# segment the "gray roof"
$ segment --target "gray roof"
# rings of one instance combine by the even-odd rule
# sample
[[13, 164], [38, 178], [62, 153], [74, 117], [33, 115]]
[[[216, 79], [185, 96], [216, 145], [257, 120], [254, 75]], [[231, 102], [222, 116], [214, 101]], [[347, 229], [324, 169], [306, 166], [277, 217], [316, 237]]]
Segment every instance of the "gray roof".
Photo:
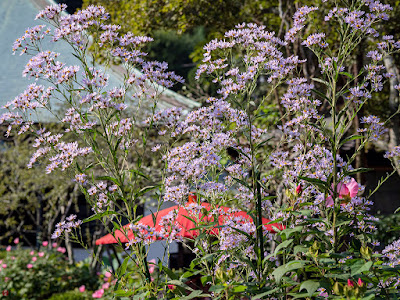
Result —
[[[16, 39], [24, 34], [26, 28], [46, 23], [35, 19], [36, 14], [47, 5], [54, 4], [51, 0], [0, 0], [0, 55], [2, 59], [0, 65], [0, 108], [25, 90], [28, 84], [35, 81], [22, 77], [22, 72], [30, 57], [23, 55], [12, 55], [12, 47], [13, 43]], [[192, 100], [167, 89], [163, 94], [159, 103], [159, 109], [175, 106], [182, 107], [185, 112], [201, 105], [197, 102]], [[70, 49], [68, 44], [64, 42], [53, 43], [49, 42], [43, 42], [43, 49], [50, 50], [60, 53], [59, 60], [69, 65], [79, 64], [77, 60], [70, 53]], [[114, 66], [106, 72], [110, 75], [110, 86], [119, 86], [122, 82], [123, 76], [118, 66]], [[46, 110], [42, 110], [34, 120], [41, 122], [56, 121]], [[4, 109], [0, 109], [0, 113], [4, 112]], [[38, 84], [44, 84], [39, 81]]]

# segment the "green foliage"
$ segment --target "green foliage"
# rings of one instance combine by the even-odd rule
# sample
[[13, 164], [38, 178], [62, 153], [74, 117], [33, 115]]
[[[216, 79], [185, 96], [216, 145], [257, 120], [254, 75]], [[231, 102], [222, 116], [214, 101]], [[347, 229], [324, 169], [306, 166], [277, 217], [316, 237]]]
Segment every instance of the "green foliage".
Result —
[[69, 291], [62, 293], [54, 294], [48, 299], [51, 300], [85, 300], [94, 299], [86, 293], [82, 293], [78, 291], [74, 290], [73, 291]]
[[25, 299], [29, 300], [42, 299], [48, 297], [57, 292], [71, 290], [82, 285], [86, 285], [87, 289], [94, 289], [97, 285], [97, 277], [91, 274], [87, 265], [83, 264], [73, 265], [69, 265], [64, 256], [57, 252], [42, 250], [40, 256], [37, 251], [25, 250], [1, 251], [0, 255], [2, 262], [0, 272], [0, 290], [9, 290], [9, 295], [7, 299], [21, 300]]
[[[31, 147], [34, 140], [34, 136], [23, 136], [15, 135], [1, 146], [0, 165], [0, 203], [0, 228], [8, 230], [0, 232], [0, 238], [6, 238], [17, 234], [21, 236], [32, 234], [40, 226], [45, 229], [38, 238], [49, 241], [56, 218], [61, 217], [60, 207], [65, 208], [73, 204], [77, 204], [78, 193], [74, 192], [74, 183], [69, 180], [65, 180], [60, 171], [55, 173], [51, 176], [46, 175], [45, 165], [35, 164], [34, 168], [28, 169], [27, 165], [32, 155]], [[61, 132], [61, 127], [57, 125], [46, 124], [48, 129], [57, 132]], [[39, 211], [42, 211], [42, 218], [38, 219], [37, 215]], [[68, 215], [68, 209], [63, 212]], [[75, 211], [79, 210], [75, 205]]]

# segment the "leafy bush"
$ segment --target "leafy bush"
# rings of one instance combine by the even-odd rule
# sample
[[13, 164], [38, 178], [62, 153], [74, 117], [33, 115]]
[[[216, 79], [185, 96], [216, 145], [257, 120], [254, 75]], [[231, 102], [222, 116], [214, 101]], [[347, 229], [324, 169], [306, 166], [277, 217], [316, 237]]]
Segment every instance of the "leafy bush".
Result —
[[44, 251], [24, 250], [19, 249], [10, 251], [0, 251], [0, 290], [7, 290], [9, 293], [7, 299], [30, 299], [30, 300], [46, 298], [57, 292], [71, 290], [84, 284], [94, 289], [97, 283], [97, 278], [90, 274], [88, 266], [83, 264], [69, 265], [65, 258], [61, 253], [54, 251]]
[[52, 295], [49, 299], [50, 300], [82, 300], [91, 299], [93, 298], [86, 293], [83, 293], [78, 291], [72, 290], [74, 291], [68, 291], [64, 293], [60, 293]]

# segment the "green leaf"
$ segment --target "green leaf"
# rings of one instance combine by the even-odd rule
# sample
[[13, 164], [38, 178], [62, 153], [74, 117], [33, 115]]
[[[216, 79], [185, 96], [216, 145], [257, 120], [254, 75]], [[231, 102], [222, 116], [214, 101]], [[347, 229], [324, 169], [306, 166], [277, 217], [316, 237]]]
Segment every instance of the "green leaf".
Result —
[[107, 212], [99, 213], [98, 213], [87, 218], [82, 221], [82, 223], [86, 223], [91, 221], [99, 219], [105, 216], [109, 215], [118, 214], [114, 211], [105, 211]]
[[340, 75], [344, 75], [348, 77], [352, 80], [354, 79], [354, 76], [351, 74], [347, 72], [339, 72]]
[[328, 87], [329, 87], [329, 83], [326, 81], [319, 78], [311, 78], [312, 80], [323, 84]]
[[324, 188], [328, 188], [328, 186], [327, 182], [323, 181], [319, 179], [306, 177], [300, 176], [297, 177], [300, 179], [306, 181], [315, 185], [316, 185], [320, 186]]
[[316, 290], [320, 287], [320, 283], [317, 281], [312, 280], [308, 280], [304, 282], [300, 285], [300, 287], [299, 291], [302, 291], [303, 289], [307, 290], [308, 294], [308, 297], [312, 297]]
[[352, 140], [361, 139], [365, 137], [361, 135], [352, 135], [344, 139], [339, 143], [339, 147], [340, 147], [347, 142]]
[[233, 290], [233, 292], [238, 293], [245, 291], [247, 288], [247, 286], [243, 285], [238, 285], [240, 286], [235, 286]]
[[226, 288], [222, 285], [212, 285], [209, 289], [210, 293], [211, 292], [219, 293], [225, 289]]
[[311, 91], [318, 95], [322, 98], [328, 101], [329, 103], [330, 101], [330, 99], [324, 94], [322, 92], [315, 89], [311, 89]]
[[246, 187], [250, 190], [251, 190], [251, 187], [248, 185], [250, 184], [248, 184], [242, 180], [241, 180], [237, 178], [232, 177], [234, 180]]
[[211, 295], [207, 294], [203, 294], [203, 291], [201, 290], [194, 290], [192, 293], [185, 297], [179, 298], [182, 300], [186, 300], [193, 299], [199, 297], [208, 297]]
[[120, 185], [118, 181], [116, 181], [118, 180], [110, 176], [99, 176], [95, 178], [98, 180], [106, 180], [114, 182], [116, 185], [120, 187]]
[[372, 168], [359, 168], [349, 171], [343, 172], [346, 174], [344, 175], [350, 176], [358, 173], [369, 172], [373, 170]]
[[296, 245], [293, 249], [293, 254], [295, 255], [299, 253], [303, 253], [301, 252], [307, 253], [309, 248], [304, 246], [298, 245]]
[[351, 276], [354, 276], [363, 272], [369, 271], [373, 263], [372, 261], [364, 262], [363, 260], [359, 260], [350, 266], [351, 272]]
[[279, 283], [283, 276], [288, 272], [299, 269], [303, 268], [305, 265], [310, 263], [309, 261], [299, 260], [297, 261], [293, 261], [279, 267], [272, 272], [272, 277], [273, 275], [277, 283]]
[[155, 185], [153, 186], [147, 186], [143, 188], [139, 191], [136, 193], [136, 197], [141, 196], [146, 193], [159, 187], [161, 186], [159, 185]]
[[264, 297], [269, 295], [273, 293], [278, 291], [280, 288], [278, 287], [276, 288], [275, 288], [269, 291], [259, 294], [256, 295], [251, 298], [251, 300], [257, 300], [264, 299]]
[[117, 273], [118, 273], [118, 277], [120, 277], [126, 273], [126, 271], [130, 258], [128, 255], [124, 260], [120, 267], [118, 268]]
[[291, 239], [289, 240], [284, 241], [277, 246], [274, 252], [275, 257], [281, 249], [286, 248], [295, 240]]

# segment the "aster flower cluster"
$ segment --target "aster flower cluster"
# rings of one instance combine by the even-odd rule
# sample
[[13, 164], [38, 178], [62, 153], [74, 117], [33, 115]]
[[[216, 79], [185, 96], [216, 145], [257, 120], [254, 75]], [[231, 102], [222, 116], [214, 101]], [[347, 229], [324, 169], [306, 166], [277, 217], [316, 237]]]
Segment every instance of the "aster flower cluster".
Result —
[[297, 34], [299, 32], [302, 30], [308, 14], [314, 11], [318, 10], [318, 7], [308, 6], [303, 6], [296, 11], [293, 17], [294, 22], [292, 28], [288, 30], [286, 34], [285, 35], [285, 41], [287, 41], [294, 42]]
[[[113, 194], [118, 190], [118, 186], [114, 184], [109, 186], [108, 184], [102, 181], [91, 184], [93, 185], [89, 188], [87, 190], [88, 195], [91, 196], [91, 202], [93, 203], [92, 210], [96, 213], [101, 213], [107, 210], [110, 206], [113, 199]], [[86, 181], [80, 183], [81, 185], [85, 185], [89, 183]], [[86, 175], [84, 178], [86, 179]]]
[[44, 30], [46, 26], [44, 25], [38, 25], [33, 27], [26, 30], [24, 35], [19, 38], [17, 38], [15, 42], [13, 44], [13, 49], [12, 47], [13, 54], [15, 54], [17, 50], [21, 50], [20, 55], [21, 55], [28, 52], [26, 51], [32, 50], [36, 50], [39, 45], [40, 41], [44, 39], [44, 37], [50, 33], [50, 29], [48, 29]]
[[367, 127], [359, 129], [358, 132], [366, 132], [367, 138], [370, 140], [377, 141], [379, 137], [381, 137], [388, 130], [384, 127], [384, 123], [379, 121], [381, 120], [376, 116], [371, 115], [366, 117], [362, 117], [360, 121], [362, 123]]
[[[203, 60], [204, 64], [200, 65], [197, 72], [196, 79], [203, 73], [216, 75], [214, 82], [219, 82], [222, 87], [218, 92], [224, 100], [231, 94], [237, 94], [245, 89], [252, 82], [261, 75], [266, 76], [268, 81], [281, 80], [291, 72], [299, 63], [303, 62], [296, 56], [291, 56], [286, 59], [278, 48], [286, 44], [285, 42], [274, 36], [274, 33], [266, 31], [264, 26], [259, 26], [255, 24], [241, 24], [236, 26], [236, 29], [225, 33], [225, 37], [229, 41], [221, 40], [213, 40], [204, 47], [206, 51]], [[246, 70], [234, 66], [228, 70], [224, 70], [229, 66], [229, 62], [224, 58], [220, 58], [216, 55], [222, 50], [226, 51], [226, 49], [238, 50], [243, 49], [247, 52], [243, 57]]]
[[65, 221], [59, 222], [61, 223], [56, 224], [56, 228], [51, 238], [54, 239], [58, 238], [59, 237], [64, 233], [68, 233], [72, 232], [72, 230], [79, 227], [82, 223], [82, 221], [80, 220], [76, 220], [76, 218], [77, 216], [73, 214], [73, 215], [68, 216]]
[[126, 248], [124, 249], [129, 249], [131, 246], [140, 242], [144, 244], [149, 244], [153, 242], [158, 239], [162, 238], [162, 235], [157, 231], [153, 228], [147, 225], [139, 224], [129, 224], [129, 229], [133, 231], [134, 235], [134, 238], [130, 239], [126, 244]]
[[182, 237], [180, 236], [181, 228], [176, 220], [178, 216], [178, 210], [175, 209], [166, 215], [162, 217], [159, 223], [159, 226], [161, 226], [160, 234], [169, 244], [173, 241], [177, 241], [178, 242], [182, 241]]

